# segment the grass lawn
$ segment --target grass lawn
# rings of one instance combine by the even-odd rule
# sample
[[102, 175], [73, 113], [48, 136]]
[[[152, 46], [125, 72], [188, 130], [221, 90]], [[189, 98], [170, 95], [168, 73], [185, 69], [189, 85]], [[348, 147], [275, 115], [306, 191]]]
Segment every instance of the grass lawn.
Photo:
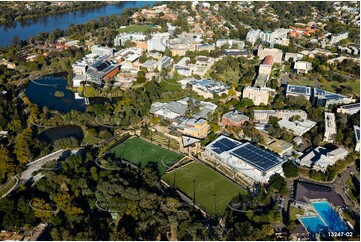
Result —
[[239, 194], [244, 195], [248, 193], [245, 189], [234, 183], [216, 171], [202, 163], [197, 161], [188, 164], [163, 175], [163, 179], [180, 190], [192, 199], [193, 199], [195, 193], [195, 202], [213, 216], [222, 216], [226, 209], [228, 201]]
[[11, 180], [7, 182], [4, 186], [0, 188], [0, 198], [10, 190], [16, 183], [16, 179], [11, 179]]
[[103, 139], [101, 139], [97, 138], [92, 135], [88, 132], [87, 131], [82, 142], [84, 144], [90, 144], [92, 145], [97, 143]]
[[116, 157], [126, 160], [141, 167], [145, 167], [149, 162], [155, 162], [158, 164], [159, 172], [162, 174], [172, 165], [181, 159], [184, 156], [154, 144], [148, 142], [138, 138], [131, 138], [119, 145], [110, 150], [109, 153], [114, 153]]
[[133, 26], [128, 26], [125, 28], [119, 28], [118, 31], [120, 33], [124, 33], [139, 32], [143, 33], [147, 31], [148, 30], [153, 29], [154, 27], [146, 25], [131, 25]]
[[321, 84], [321, 87], [326, 90], [328, 91], [335, 92], [334, 88], [331, 86], [335, 86], [339, 87], [342, 85], [351, 87], [352, 90], [354, 95], [360, 96], [360, 80], [358, 79], [354, 81], [349, 81], [342, 83], [335, 81], [328, 82], [324, 84]]
[[301, 215], [305, 212], [304, 211], [295, 207], [291, 206], [289, 208], [290, 220], [294, 221], [298, 220], [297, 219], [296, 215]]

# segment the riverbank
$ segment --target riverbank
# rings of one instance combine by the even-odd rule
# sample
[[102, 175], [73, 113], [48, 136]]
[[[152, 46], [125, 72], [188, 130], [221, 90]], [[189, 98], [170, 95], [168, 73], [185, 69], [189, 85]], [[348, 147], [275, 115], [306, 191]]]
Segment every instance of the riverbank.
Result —
[[94, 20], [100, 17], [104, 17], [114, 15], [118, 16], [126, 9], [132, 9], [141, 8], [147, 5], [153, 6], [154, 2], [152, 1], [147, 2], [139, 1], [135, 1], [131, 2], [122, 2], [115, 4], [108, 4], [101, 6], [72, 11], [68, 11], [63, 13], [59, 13], [47, 16], [20, 22], [16, 22], [11, 26], [0, 25], [0, 46], [6, 47], [10, 45], [15, 37], [17, 37], [21, 40], [25, 40], [28, 38], [33, 37], [40, 33], [50, 33], [57, 29], [66, 30], [69, 26], [83, 24], [91, 20]]
[[[14, 2], [3, 2], [1, 8], [4, 9], [11, 10], [6, 12], [6, 17], [0, 16], [0, 25], [4, 25], [9, 26], [16, 24], [16, 22], [22, 22], [28, 20], [33, 20], [38, 18], [42, 18], [63, 13], [71, 12], [86, 9], [101, 7], [110, 4], [107, 2], [67, 2], [65, 6], [58, 4], [53, 4], [47, 8], [42, 9], [43, 11], [39, 9], [32, 9], [30, 5], [27, 9], [28, 15], [23, 16], [22, 10], [26, 7], [21, 8], [21, 6], [14, 8]], [[24, 4], [29, 5], [29, 3], [16, 3], [15, 5]], [[30, 15], [31, 10], [33, 14]], [[7, 4], [12, 6], [6, 6]], [[9, 16], [10, 13], [11, 19]], [[13, 10], [13, 12], [10, 11]]]

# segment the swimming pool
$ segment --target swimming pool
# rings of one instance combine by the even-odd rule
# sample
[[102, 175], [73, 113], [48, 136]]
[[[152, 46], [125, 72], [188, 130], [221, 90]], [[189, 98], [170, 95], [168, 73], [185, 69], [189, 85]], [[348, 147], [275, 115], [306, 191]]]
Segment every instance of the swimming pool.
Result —
[[307, 230], [308, 232], [313, 233], [318, 233], [322, 232], [324, 233], [328, 231], [328, 229], [327, 227], [318, 216], [314, 216], [310, 217], [306, 217], [300, 218], [304, 226]]
[[312, 204], [315, 209], [320, 217], [332, 232], [345, 232], [349, 231], [349, 229], [346, 224], [342, 221], [336, 212], [335, 212], [327, 201], [323, 201], [319, 202], [312, 202]]

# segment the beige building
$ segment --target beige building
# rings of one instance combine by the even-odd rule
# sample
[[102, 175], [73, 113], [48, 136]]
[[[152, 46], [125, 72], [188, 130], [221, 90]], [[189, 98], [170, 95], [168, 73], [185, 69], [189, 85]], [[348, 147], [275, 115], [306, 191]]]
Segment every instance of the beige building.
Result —
[[336, 134], [337, 133], [336, 126], [335, 114], [333, 113], [325, 112], [325, 126], [324, 141], [332, 143], [334, 141], [334, 137]]
[[182, 134], [193, 137], [198, 138], [203, 138], [207, 137], [210, 127], [207, 120], [203, 118], [195, 118], [193, 117], [186, 120], [185, 120], [178, 125], [177, 128]]
[[254, 114], [253, 121], [254, 119], [254, 122], [264, 123], [268, 123], [269, 118], [272, 116], [274, 116], [280, 119], [284, 119], [288, 120], [294, 117], [299, 117], [300, 120], [307, 120], [307, 114], [305, 111], [301, 110], [253, 110]]
[[344, 105], [338, 108], [337, 111], [339, 113], [341, 113], [351, 115], [355, 114], [360, 111], [360, 103], [354, 103], [352, 104]]
[[269, 97], [269, 92], [271, 91], [275, 92], [274, 91], [273, 89], [265, 88], [249, 87], [245, 87], [243, 90], [242, 98], [248, 98], [252, 100], [254, 104], [258, 106], [262, 103], [265, 105], [269, 104], [268, 103]]
[[259, 59], [263, 60], [266, 56], [270, 55], [274, 57], [273, 63], [281, 63], [282, 61], [283, 54], [282, 50], [273, 48], [274, 49], [267, 48], [263, 48], [265, 49], [259, 49], [257, 53], [257, 54], [259, 57]]

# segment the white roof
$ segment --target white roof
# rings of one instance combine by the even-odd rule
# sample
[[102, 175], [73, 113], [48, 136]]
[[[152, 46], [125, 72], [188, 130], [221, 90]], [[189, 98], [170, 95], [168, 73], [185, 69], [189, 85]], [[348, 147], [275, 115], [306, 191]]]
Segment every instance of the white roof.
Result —
[[304, 61], [297, 61], [296, 63], [295, 61], [294, 69], [305, 70], [307, 70], [311, 68], [312, 67], [312, 63]]
[[156, 110], [155, 114], [161, 116], [165, 118], [172, 119], [174, 119], [180, 116], [179, 114], [174, 112], [167, 109], [161, 109], [157, 111]]
[[278, 122], [278, 123], [280, 126], [293, 131], [296, 133], [302, 134], [306, 132], [314, 126], [316, 125], [316, 122], [309, 120], [300, 121], [294, 120], [296, 121], [290, 121], [286, 119], [283, 119]]

